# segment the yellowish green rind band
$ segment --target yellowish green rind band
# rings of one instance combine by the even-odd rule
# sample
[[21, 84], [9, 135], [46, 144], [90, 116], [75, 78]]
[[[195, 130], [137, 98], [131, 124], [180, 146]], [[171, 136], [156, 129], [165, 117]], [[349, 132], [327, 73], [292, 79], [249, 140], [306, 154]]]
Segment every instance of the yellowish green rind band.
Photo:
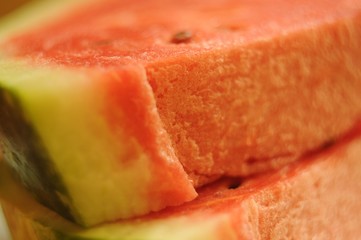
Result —
[[[55, 188], [53, 193], [65, 206], [69, 207], [77, 222], [88, 225], [120, 218], [143, 214], [149, 211], [149, 205], [147, 189], [151, 179], [150, 159], [139, 144], [136, 139], [131, 136], [125, 136], [123, 132], [115, 133], [108, 127], [104, 115], [104, 92], [99, 88], [100, 78], [97, 74], [91, 74], [87, 72], [58, 69], [44, 67], [40, 69], [27, 67], [22, 64], [11, 62], [2, 62], [0, 70], [0, 85], [15, 96], [20, 104], [24, 115], [35, 131], [44, 145], [51, 162], [53, 169], [44, 169], [40, 171], [53, 171], [64, 186], [65, 192]], [[127, 159], [126, 164], [119, 160], [129, 156], [128, 147], [130, 143], [136, 154], [132, 153], [133, 159]], [[41, 179], [41, 181], [54, 181], [54, 179]]]
[[10, 224], [12, 228], [21, 231], [26, 231], [30, 232], [33, 238], [30, 240], [170, 240], [199, 240], [203, 239], [212, 240], [233, 240], [238, 239], [237, 234], [233, 226], [231, 214], [221, 213], [213, 213], [208, 218], [206, 213], [202, 212], [192, 214], [188, 214], [184, 216], [176, 216], [159, 219], [149, 219], [143, 222], [139, 221], [123, 222], [107, 224], [92, 228], [75, 230], [68, 227], [56, 228], [50, 226], [46, 224], [42, 224], [34, 220], [28, 218], [17, 210], [6, 205], [7, 213], [15, 216]]

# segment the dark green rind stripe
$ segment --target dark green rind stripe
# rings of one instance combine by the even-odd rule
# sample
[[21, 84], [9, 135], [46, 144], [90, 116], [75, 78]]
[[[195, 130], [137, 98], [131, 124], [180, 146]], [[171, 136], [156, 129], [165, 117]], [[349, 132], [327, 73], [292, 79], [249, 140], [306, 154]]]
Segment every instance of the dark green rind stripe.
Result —
[[67, 205], [60, 199], [59, 194], [63, 197], [70, 199], [69, 195], [62, 181], [61, 177], [57, 174], [55, 169], [44, 145], [29, 121], [28, 121], [20, 104], [15, 94], [0, 86], [0, 145], [3, 152], [6, 163], [9, 164], [26, 188], [30, 190], [39, 202], [62, 215], [65, 218], [71, 221], [75, 221], [75, 216]]

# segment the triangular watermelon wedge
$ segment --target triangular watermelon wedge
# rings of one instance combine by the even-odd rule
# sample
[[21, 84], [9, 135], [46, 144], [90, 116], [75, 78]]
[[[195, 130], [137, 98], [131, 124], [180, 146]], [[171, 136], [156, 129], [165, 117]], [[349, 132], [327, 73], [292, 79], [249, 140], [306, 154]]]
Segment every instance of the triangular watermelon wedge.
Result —
[[194, 189], [222, 176], [246, 176], [278, 168], [335, 139], [351, 127], [361, 113], [361, 74], [360, 69], [361, 41], [361, 2], [357, 0], [343, 0], [336, 3], [332, 0], [264, 1], [213, 1], [206, 5], [201, 1], [108, 1], [44, 3], [52, 9], [62, 8], [59, 12], [36, 6], [15, 20], [4, 21], [0, 36], [0, 79], [2, 115], [0, 119], [1, 141], [6, 161], [23, 182], [42, 203], [69, 219], [84, 225], [91, 225], [120, 218], [129, 218], [186, 202], [196, 197]]
[[[361, 204], [359, 200], [361, 196], [361, 122], [351, 133], [332, 146], [304, 157], [299, 161], [272, 173], [253, 177], [247, 180], [224, 179], [200, 189], [198, 199], [181, 206], [171, 208], [140, 218], [112, 223], [84, 230], [79, 229], [63, 222], [59, 218], [49, 214], [42, 214], [43, 218], [41, 223], [28, 219], [21, 213], [10, 205], [6, 204], [6, 212], [9, 217], [10, 228], [14, 231], [15, 240], [20, 240], [21, 233], [33, 240], [44, 240], [49, 239], [66, 240], [166, 240], [171, 239], [178, 240], [188, 240], [207, 239], [218, 240], [265, 239], [356, 239], [361, 233]], [[44, 215], [49, 217], [44, 223]]]
[[[132, 66], [111, 70], [95, 71], [87, 70], [72, 72], [65, 69], [45, 68], [38, 70], [31, 69], [17, 65], [6, 66], [0, 74], [1, 79], [9, 84], [1, 87], [1, 105], [0, 110], [3, 123], [1, 130], [8, 138], [2, 140], [5, 160], [15, 169], [24, 183], [43, 204], [61, 213], [66, 217], [86, 225], [101, 221], [140, 215], [161, 209], [165, 206], [176, 205], [192, 199], [196, 196], [194, 189], [172, 149], [168, 134], [163, 130], [156, 108], [153, 95], [142, 68]], [[65, 79], [72, 79], [70, 83]]]

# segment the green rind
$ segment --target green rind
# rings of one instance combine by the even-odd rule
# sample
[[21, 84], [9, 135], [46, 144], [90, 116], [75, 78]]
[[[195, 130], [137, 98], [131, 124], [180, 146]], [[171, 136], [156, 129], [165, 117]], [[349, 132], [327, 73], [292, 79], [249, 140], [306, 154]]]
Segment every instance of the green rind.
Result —
[[[62, 78], [79, 78], [79, 74], [69, 71], [46, 67], [41, 68], [33, 68], [27, 63], [19, 61], [9, 61], [0, 60], [0, 82], [2, 111], [6, 112], [6, 119], [2, 118], [1, 123], [3, 130], [1, 135], [5, 162], [9, 164], [25, 186], [30, 190], [38, 200], [46, 206], [57, 211], [64, 217], [70, 220], [82, 222], [82, 218], [72, 206], [72, 200], [65, 185], [64, 180], [57, 172], [59, 171], [56, 165], [51, 161], [54, 157], [44, 144], [44, 137], [39, 130], [39, 122], [36, 126], [34, 111], [41, 111], [41, 106], [36, 106], [37, 97], [37, 91], [41, 91], [41, 88], [54, 87], [60, 82]], [[51, 75], [53, 79], [52, 83], [48, 81]], [[28, 102], [25, 98], [32, 99]], [[35, 103], [34, 107], [30, 106]]]
[[27, 221], [32, 226], [38, 240], [125, 240], [201, 240], [223, 240], [225, 239], [230, 240], [237, 239], [237, 235], [236, 230], [232, 228], [231, 214], [225, 213], [215, 213], [208, 216], [201, 212], [192, 214], [184, 216], [177, 216], [159, 219], [148, 220], [144, 222], [122, 222], [110, 224], [88, 229], [76, 231], [71, 231], [64, 229], [57, 229], [49, 227], [32, 220], [21, 217], [20, 221]]
[[22, 182], [34, 195], [41, 203], [50, 208], [62, 213], [64, 217], [72, 221], [75, 220], [71, 211], [61, 200], [57, 192], [69, 199], [69, 196], [60, 176], [57, 173], [42, 142], [30, 122], [27, 120], [22, 108], [16, 96], [9, 91], [5, 91], [0, 84], [0, 116], [2, 116], [0, 127], [0, 144], [5, 160], [12, 168], [20, 178]]
[[[26, 222], [30, 222], [30, 220], [25, 221], [25, 219], [33, 219], [40, 223], [46, 223], [48, 227], [56, 229], [67, 229], [67, 231], [73, 231], [78, 230], [81, 228], [73, 223], [66, 220], [59, 215], [45, 207], [41, 204], [35, 199], [33, 194], [27, 190], [17, 177], [14, 175], [12, 170], [4, 161], [0, 161], [0, 204], [4, 204], [3, 205], [5, 213], [10, 212], [11, 217], [15, 217], [22, 221]], [[28, 217], [24, 218], [25, 214]]]
[[170, 240], [198, 240], [202, 239], [213, 240], [221, 240], [225, 239], [229, 240], [236, 239], [236, 232], [231, 229], [231, 223], [228, 214], [211, 215], [207, 220], [204, 216], [197, 216], [177, 217], [140, 224], [127, 225], [122, 224], [105, 226], [72, 234], [55, 232], [54, 235], [59, 240], [65, 239], [70, 240]]
[[[11, 113], [7, 112], [13, 117], [17, 115], [22, 125], [22, 129], [28, 136], [21, 138], [21, 144], [15, 147], [18, 153], [27, 152], [25, 158], [20, 164], [11, 163], [17, 170], [18, 175], [22, 178], [23, 184], [29, 188], [35, 195], [40, 202], [56, 211], [64, 217], [70, 220], [74, 220], [81, 224], [86, 224], [83, 215], [79, 214], [68, 189], [69, 183], [61, 174], [62, 158], [58, 159], [59, 151], [66, 153], [71, 151], [59, 145], [58, 139], [49, 137], [54, 134], [64, 134], [54, 120], [67, 119], [66, 115], [59, 116], [53, 116], [60, 108], [67, 112], [69, 105], [63, 105], [63, 99], [70, 98], [78, 93], [76, 89], [70, 94], [66, 90], [76, 88], [63, 79], [72, 79], [72, 83], [89, 81], [86, 74], [60, 68], [50, 67], [32, 67], [27, 63], [19, 61], [4, 60], [0, 62], [0, 88], [14, 101], [17, 109], [12, 109]], [[68, 148], [74, 147], [72, 141], [68, 141]], [[2, 141], [6, 141], [13, 136], [6, 136]], [[4, 147], [4, 152], [9, 152], [9, 146]], [[67, 164], [71, 164], [72, 160], [69, 155]], [[75, 118], [74, 116], [69, 116], [69, 121]], [[72, 126], [77, 128], [81, 122]], [[30, 168], [25, 169], [19, 165], [23, 165]], [[30, 174], [26, 173], [30, 170], [34, 172]], [[3, 157], [13, 157], [7, 154]], [[10, 162], [11, 158], [5, 161]], [[54, 153], [54, 148], [58, 151]], [[23, 173], [18, 172], [23, 169]], [[75, 136], [78, 133], [74, 131]], [[72, 139], [71, 135], [67, 137]], [[46, 142], [46, 146], [42, 144]]]
[[[11, 220], [9, 222], [10, 229], [14, 231], [24, 232], [28, 231], [32, 236], [31, 240], [171, 240], [225, 240], [223, 239], [231, 240], [236, 239], [236, 231], [232, 226], [232, 215], [233, 211], [226, 212], [222, 212], [213, 211], [211, 206], [209, 210], [203, 209], [186, 213], [178, 212], [178, 214], [161, 217], [142, 218], [138, 219], [121, 221], [102, 225], [86, 229], [78, 227], [72, 223], [67, 221], [39, 204], [33, 198], [18, 182], [9, 172], [5, 165], [0, 163], [0, 200], [2, 197], [6, 216], [11, 214]], [[16, 197], [21, 197], [21, 200]]]

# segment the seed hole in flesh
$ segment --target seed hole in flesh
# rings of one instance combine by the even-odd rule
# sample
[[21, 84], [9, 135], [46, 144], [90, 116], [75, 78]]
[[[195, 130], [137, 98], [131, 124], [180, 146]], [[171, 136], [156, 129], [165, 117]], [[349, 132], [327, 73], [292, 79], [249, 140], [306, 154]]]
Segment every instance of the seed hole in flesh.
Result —
[[182, 43], [186, 43], [190, 42], [190, 41], [192, 38], [192, 33], [189, 31], [181, 31], [179, 32], [178, 32], [172, 36], [171, 41], [173, 43], [177, 44]]
[[233, 181], [229, 183], [228, 188], [229, 189], [238, 189], [236, 188], [240, 187], [241, 183], [241, 180], [239, 179], [235, 180], [233, 180]]

